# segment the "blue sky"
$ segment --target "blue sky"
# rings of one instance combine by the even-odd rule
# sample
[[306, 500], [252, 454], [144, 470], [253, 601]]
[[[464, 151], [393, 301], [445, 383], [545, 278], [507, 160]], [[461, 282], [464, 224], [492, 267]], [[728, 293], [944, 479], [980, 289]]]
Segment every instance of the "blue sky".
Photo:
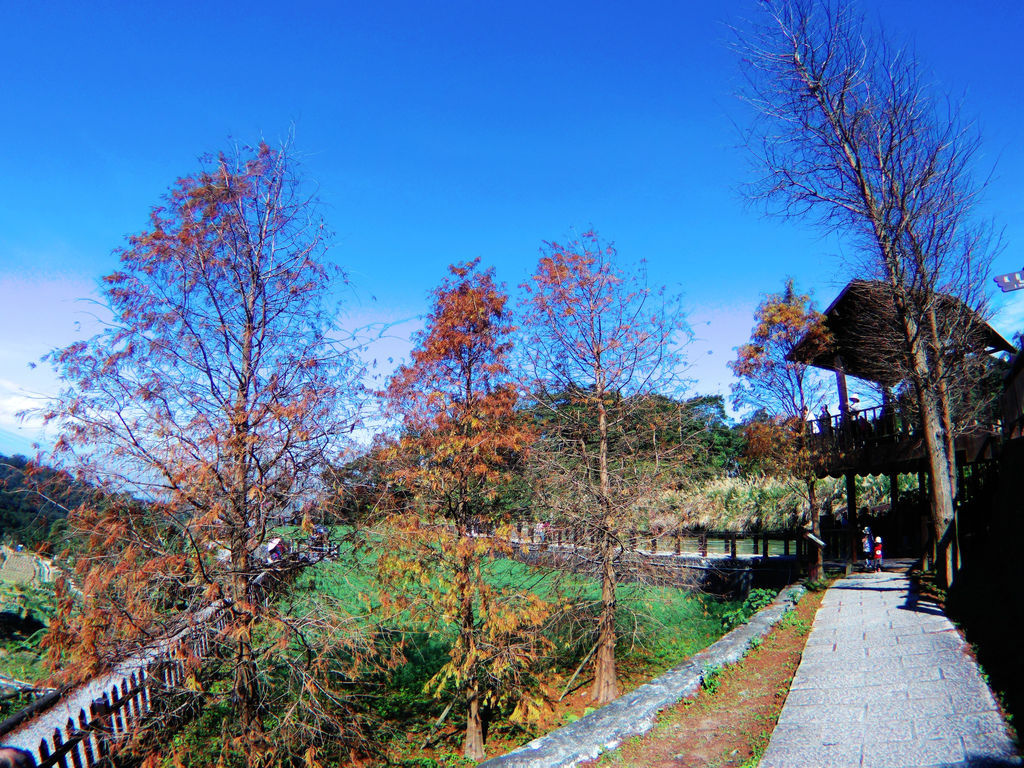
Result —
[[[0, 125], [0, 451], [26, 451], [38, 435], [34, 422], [18, 424], [13, 414], [57, 386], [46, 369], [27, 364], [88, 329], [94, 308], [86, 302], [99, 277], [117, 266], [111, 251], [144, 226], [148, 212], [175, 178], [196, 169], [196, 156], [236, 141], [282, 140], [292, 125], [305, 173], [317, 182], [334, 237], [333, 255], [353, 276], [348, 324], [401, 321], [379, 355], [400, 355], [447, 263], [479, 257], [513, 288], [529, 274], [541, 242], [593, 225], [627, 260], [646, 259], [651, 281], [684, 292], [696, 340], [689, 349], [695, 393], [728, 391], [727, 361], [749, 334], [755, 303], [791, 274], [825, 306], [850, 276], [843, 266], [843, 244], [800, 222], [771, 220], [743, 200], [739, 187], [753, 176], [739, 137], [750, 115], [737, 99], [739, 72], [728, 27], [753, 11], [754, 3], [632, 2], [382, 2], [0, 3], [0, 56], [4, 117]], [[1024, 6], [1015, 0], [977, 2], [891, 0], [860, 5], [898, 41], [912, 40], [931, 78], [980, 124], [986, 145], [981, 171], [996, 170], [980, 213], [1004, 228], [1006, 247], [995, 263], [997, 273], [1020, 269], [1024, 260], [1023, 56]], [[995, 326], [1008, 337], [1024, 325], [1024, 295], [998, 296]]]

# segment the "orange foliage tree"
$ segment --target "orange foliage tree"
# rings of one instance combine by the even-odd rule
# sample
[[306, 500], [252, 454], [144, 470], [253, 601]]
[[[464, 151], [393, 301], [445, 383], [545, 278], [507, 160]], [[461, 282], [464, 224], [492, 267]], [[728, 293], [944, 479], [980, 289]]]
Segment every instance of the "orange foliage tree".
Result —
[[674, 343], [684, 324], [676, 303], [648, 287], [642, 270], [630, 275], [618, 268], [615, 248], [601, 242], [593, 231], [565, 244], [546, 243], [531, 281], [523, 286], [526, 350], [534, 380], [529, 382], [545, 425], [540, 456], [542, 482], [561, 490], [550, 497], [557, 516], [576, 529], [574, 539], [596, 543], [593, 554], [603, 586], [599, 609], [592, 698], [601, 705], [615, 699], [619, 692], [615, 658], [617, 559], [634, 524], [635, 502], [659, 462], [640, 455], [641, 440], [621, 439], [632, 427], [650, 434], [651, 427], [639, 415], [653, 394], [669, 385], [680, 361]]
[[508, 368], [511, 329], [506, 297], [489, 270], [481, 272], [476, 261], [451, 267], [450, 275], [433, 294], [434, 305], [409, 364], [397, 370], [385, 394], [392, 413], [401, 419], [402, 434], [391, 450], [393, 497], [388, 544], [377, 562], [390, 599], [396, 599], [436, 631], [452, 639], [449, 661], [429, 684], [439, 696], [450, 687], [466, 698], [465, 757], [476, 760], [484, 758], [482, 708], [516, 702], [513, 718], [527, 718], [536, 702], [530, 695], [531, 666], [545, 645], [540, 633], [551, 607], [534, 594], [492, 587], [485, 577], [486, 562], [509, 551], [508, 537], [492, 536], [504, 522], [496, 504], [498, 494], [534, 437], [516, 410], [518, 396]]
[[[82, 505], [71, 520], [89, 538], [89, 552], [78, 559], [85, 602], [66, 599], [50, 634], [51, 655], [73, 678], [88, 675], [163, 632], [164, 623], [217, 600], [226, 606], [227, 624], [222, 636], [235, 721], [225, 727], [225, 743], [243, 744], [251, 765], [271, 760], [277, 746], [264, 734], [268, 670], [284, 663], [284, 649], [302, 630], [270, 600], [266, 546], [280, 520], [311, 509], [318, 497], [320, 468], [342, 456], [340, 439], [354, 425], [359, 364], [336, 339], [330, 290], [344, 276], [327, 262], [323, 223], [286, 150], [263, 145], [205, 158], [200, 172], [181, 178], [151, 215], [149, 227], [120, 250], [120, 269], [104, 278], [104, 295], [114, 321], [101, 334], [49, 355], [66, 387], [46, 415], [61, 431], [55, 454], [111, 494], [104, 505]], [[328, 630], [305, 623], [311, 637]], [[298, 685], [303, 696], [315, 689]]]
[[[811, 349], [828, 347], [831, 339], [822, 314], [815, 310], [809, 296], [798, 293], [790, 278], [779, 293], [769, 295], [758, 305], [750, 341], [738, 347], [736, 359], [728, 364], [739, 380], [733, 385], [733, 399], [736, 407], [752, 407], [768, 414], [768, 420], [752, 420], [745, 428], [748, 455], [769, 462], [804, 481], [806, 486], [813, 534], [820, 539], [820, 512], [816, 497], [816, 457], [809, 440], [810, 418], [824, 403], [825, 389], [822, 380], [808, 365], [788, 359], [801, 340]], [[816, 556], [811, 568], [811, 578], [819, 578], [822, 566], [822, 550], [815, 546]]]

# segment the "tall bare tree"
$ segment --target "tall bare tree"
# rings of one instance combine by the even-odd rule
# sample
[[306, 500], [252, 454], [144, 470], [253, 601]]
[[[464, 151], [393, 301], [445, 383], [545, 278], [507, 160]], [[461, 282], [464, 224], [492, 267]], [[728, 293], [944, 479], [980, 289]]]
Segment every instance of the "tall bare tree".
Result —
[[390, 480], [409, 494], [389, 515], [389, 549], [378, 558], [379, 573], [388, 590], [408, 601], [411, 614], [435, 631], [454, 634], [448, 662], [429, 683], [438, 695], [451, 687], [466, 700], [465, 756], [473, 761], [484, 759], [484, 708], [515, 700], [514, 720], [529, 711], [528, 671], [545, 645], [540, 632], [551, 608], [535, 595], [505, 593], [487, 582], [486, 563], [510, 552], [502, 537], [475, 536], [475, 527], [504, 523], [494, 501], [503, 483], [507, 482], [520, 456], [527, 451], [534, 435], [517, 412], [517, 391], [507, 364], [512, 330], [504, 288], [475, 262], [450, 266], [450, 276], [433, 293], [434, 304], [409, 365], [397, 369], [385, 392], [390, 411], [402, 419], [403, 433], [390, 453], [395, 467]]
[[[824, 404], [825, 389], [821, 378], [807, 364], [789, 359], [800, 341], [815, 348], [827, 348], [831, 338], [823, 322], [824, 318], [814, 307], [808, 295], [798, 293], [792, 279], [788, 279], [780, 293], [767, 295], [757, 308], [750, 341], [738, 347], [736, 359], [728, 364], [739, 380], [733, 385], [734, 404], [765, 410], [773, 419], [769, 421], [754, 420], [747, 426], [748, 450], [771, 460], [802, 480], [806, 487], [813, 535], [820, 538], [820, 512], [816, 497], [816, 470], [814, 457], [808, 438], [808, 416]], [[811, 579], [819, 578], [823, 565], [821, 547], [815, 547], [816, 554], [811, 569]]]
[[[660, 292], [649, 289], [643, 271], [627, 272], [617, 264], [615, 248], [601, 241], [592, 231], [564, 244], [546, 243], [531, 281], [525, 286], [524, 319], [527, 352], [535, 377], [530, 384], [545, 422], [535, 455], [544, 463], [545, 480], [560, 491], [552, 502], [563, 519], [571, 519], [585, 541], [597, 541], [593, 554], [602, 583], [592, 698], [601, 705], [615, 699], [619, 692], [615, 659], [617, 562], [634, 522], [630, 517], [641, 488], [641, 477], [657, 470], [658, 461], [645, 462], [640, 453], [649, 436], [658, 434], [654, 424], [646, 424], [634, 435], [623, 434], [637, 408], [650, 407], [645, 396], [653, 394], [676, 374], [679, 357], [674, 351], [683, 320], [676, 306]], [[658, 439], [654, 436], [652, 448], [656, 454]]]
[[79, 507], [71, 521], [90, 537], [89, 556], [79, 558], [87, 600], [59, 616], [51, 629], [51, 647], [74, 676], [89, 674], [115, 659], [126, 643], [145, 643], [180, 613], [217, 600], [227, 606], [226, 653], [235, 721], [225, 727], [225, 746], [241, 743], [250, 765], [269, 761], [277, 748], [265, 735], [267, 670], [285, 658], [274, 643], [297, 640], [298, 625], [263, 596], [268, 581], [266, 547], [282, 517], [300, 514], [317, 500], [322, 468], [341, 459], [345, 436], [354, 424], [360, 367], [357, 358], [338, 339], [331, 288], [342, 275], [327, 259], [323, 220], [287, 149], [262, 145], [206, 158], [200, 171], [179, 180], [151, 215], [149, 229], [130, 238], [120, 254], [121, 268], [104, 278], [104, 293], [114, 321], [103, 333], [50, 355], [66, 387], [47, 415], [62, 432], [55, 454], [121, 502]]
[[[751, 188], [754, 195], [777, 205], [773, 210], [787, 216], [808, 217], [827, 230], [840, 232], [856, 244], [854, 268], [863, 276], [884, 281], [890, 288], [896, 324], [892, 338], [874, 342], [892, 345], [903, 376], [911, 382], [919, 408], [931, 478], [932, 528], [941, 552], [940, 565], [948, 584], [955, 572], [953, 547], [956, 485], [954, 442], [957, 428], [950, 409], [950, 391], [971, 348], [977, 314], [984, 306], [983, 285], [994, 246], [989, 226], [974, 222], [973, 213], [980, 189], [972, 172], [980, 142], [977, 134], [960, 120], [958, 107], [928, 84], [912, 51], [893, 47], [843, 0], [763, 0], [760, 20], [739, 34], [748, 82], [746, 96], [760, 116], [749, 142], [765, 175]], [[945, 294], [959, 298], [963, 304], [947, 302]]]

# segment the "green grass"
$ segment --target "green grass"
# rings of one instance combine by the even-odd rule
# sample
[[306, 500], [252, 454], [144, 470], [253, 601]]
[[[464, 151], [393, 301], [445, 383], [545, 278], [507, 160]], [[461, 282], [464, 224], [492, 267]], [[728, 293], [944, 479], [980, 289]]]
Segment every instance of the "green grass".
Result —
[[[679, 588], [621, 583], [617, 595], [617, 628], [620, 640], [618, 651], [626, 665], [642, 673], [657, 674], [675, 665], [718, 639], [729, 625], [728, 616], [735, 614], [743, 603], [702, 596]], [[328, 597], [337, 608], [373, 621], [379, 603], [375, 572], [377, 545], [355, 550], [351, 545], [343, 544], [340, 559], [307, 569], [297, 581], [298, 589], [292, 599], [302, 613], [302, 594], [314, 594]], [[492, 587], [512, 592], [531, 591], [546, 599], [568, 601], [583, 615], [595, 612], [600, 604], [601, 588], [598, 580], [532, 566], [510, 559], [497, 559], [484, 564], [484, 575]], [[555, 665], [572, 669], [589, 649], [588, 640], [579, 636], [578, 629], [556, 639], [556, 645], [562, 649]], [[414, 634], [422, 628], [411, 624], [405, 628]]]
[[[407, 663], [354, 685], [369, 718], [383, 725], [380, 736], [394, 746], [406, 741], [410, 759], [415, 762], [421, 745], [448, 699], [439, 701], [424, 692], [424, 686], [448, 660], [449, 636], [445, 631], [428, 632], [426, 625], [412, 621], [409, 613], [386, 617], [381, 609], [375, 562], [386, 541], [365, 542], [359, 547], [343, 542], [338, 560], [322, 562], [301, 572], [293, 588], [283, 599], [285, 612], [299, 617], [315, 611], [332, 611], [344, 616], [356, 616], [367, 628], [384, 626], [388, 630], [379, 640], [383, 648], [401, 642]], [[724, 617], [740, 604], [699, 596], [681, 589], [620, 583], [617, 601], [618, 655], [621, 673], [627, 685], [664, 672], [723, 635]], [[593, 644], [594, 622], [589, 620], [599, 608], [601, 592], [598, 580], [534, 567], [507, 558], [486, 562], [482, 572], [496, 590], [529, 591], [571, 607], [549, 630], [555, 652], [541, 662], [541, 674], [560, 675], [567, 680]], [[28, 680], [33, 678], [21, 664], [23, 656], [13, 657], [9, 643], [6, 655], [0, 649], [0, 668]], [[179, 738], [205, 735], [213, 722], [201, 719]], [[284, 653], [302, 653], [297, 645]], [[520, 730], [516, 738], [532, 735]], [[585, 671], [577, 684], [585, 682]]]

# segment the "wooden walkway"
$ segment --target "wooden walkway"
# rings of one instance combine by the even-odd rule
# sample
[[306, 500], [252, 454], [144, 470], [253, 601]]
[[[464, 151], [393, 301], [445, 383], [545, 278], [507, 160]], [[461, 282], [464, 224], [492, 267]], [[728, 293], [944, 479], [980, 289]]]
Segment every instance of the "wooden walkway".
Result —
[[998, 768], [1021, 765], [1003, 717], [963, 638], [938, 606], [918, 600], [903, 573], [859, 573], [836, 582], [826, 594], [815, 620], [799, 667], [760, 768], [983, 768]]

